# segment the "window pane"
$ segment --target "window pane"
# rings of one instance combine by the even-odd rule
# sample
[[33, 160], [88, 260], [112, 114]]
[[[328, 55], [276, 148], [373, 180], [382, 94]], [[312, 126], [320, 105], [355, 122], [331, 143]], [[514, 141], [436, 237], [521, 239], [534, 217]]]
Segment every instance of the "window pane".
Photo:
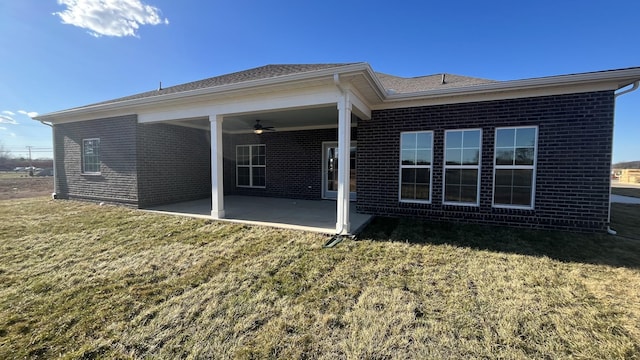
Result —
[[430, 165], [431, 163], [431, 150], [418, 150], [417, 153], [417, 164], [420, 165]]
[[416, 170], [416, 176], [415, 181], [416, 183], [427, 184], [430, 182], [430, 169], [426, 168], [419, 168], [414, 170]]
[[467, 165], [478, 165], [479, 163], [479, 150], [477, 149], [464, 149], [463, 151], [462, 164]]
[[496, 204], [507, 205], [511, 204], [511, 187], [501, 186], [497, 186], [495, 187], [494, 198], [494, 203]]
[[424, 200], [430, 200], [429, 194], [430, 184], [430, 169], [426, 168], [420, 168], [416, 170], [416, 180], [415, 195], [415, 199]]
[[237, 165], [249, 165], [249, 155], [248, 157], [249, 151], [249, 147], [245, 146], [238, 146], [236, 151], [237, 151], [236, 157]]
[[513, 190], [513, 198], [512, 203], [513, 205], [517, 205], [530, 206], [531, 204], [531, 187], [514, 187]]
[[432, 139], [432, 133], [428, 132], [420, 132], [422, 133], [417, 133], [417, 148], [422, 149], [431, 149]]
[[251, 147], [252, 165], [265, 165], [265, 146], [260, 145], [256, 145]]
[[452, 150], [451, 149], [447, 149], [446, 151], [445, 160], [446, 165], [459, 165], [461, 164], [462, 152], [460, 149], [456, 149]]
[[504, 170], [500, 169], [502, 170], [496, 170], [495, 173], [495, 185], [498, 186], [512, 186], [513, 178], [512, 180], [513, 174], [513, 170]]
[[479, 148], [480, 146], [480, 130], [473, 130], [469, 131], [464, 131], [463, 146], [463, 147], [468, 148]]
[[401, 199], [406, 200], [415, 200], [415, 184], [402, 184], [401, 187]]
[[252, 174], [253, 186], [265, 186], [265, 168], [263, 167], [254, 167], [252, 170]]
[[459, 169], [446, 169], [445, 176], [445, 185], [459, 185], [461, 182], [461, 170]]
[[246, 167], [238, 167], [237, 170], [237, 178], [238, 186], [250, 186], [250, 175], [249, 177], [250, 172], [250, 168]]
[[462, 131], [450, 131], [446, 132], [446, 147], [447, 149], [456, 148], [461, 148], [462, 146]]
[[474, 184], [474, 186], [463, 186], [465, 185], [461, 186], [460, 199], [461, 202], [473, 203], [477, 202], [477, 188]]
[[415, 183], [416, 175], [416, 169], [412, 168], [403, 168], [401, 172], [401, 176], [402, 182], [403, 184], [408, 183]]
[[536, 128], [517, 128], [516, 131], [516, 141], [515, 146], [520, 147], [535, 147], [535, 136]]
[[513, 165], [514, 161], [514, 153], [513, 149], [498, 149], [500, 148], [496, 149], [496, 165]]
[[514, 143], [515, 129], [498, 129], [496, 135], [496, 147], [514, 147]]
[[405, 133], [401, 134], [401, 148], [402, 150], [415, 149], [416, 147], [416, 134], [414, 133]]
[[533, 170], [525, 169], [523, 170], [513, 170], [513, 186], [529, 187], [533, 184], [532, 183]]
[[460, 170], [460, 184], [465, 185], [471, 185], [475, 187], [477, 186], [478, 176], [478, 170], [474, 169], [464, 169]]
[[415, 199], [417, 200], [421, 200], [428, 201], [429, 199], [429, 184], [416, 184], [415, 189]]
[[458, 185], [446, 185], [445, 188], [445, 199], [443, 199], [447, 202], [459, 202], [460, 200], [460, 186]]
[[415, 150], [402, 150], [401, 152], [402, 160], [402, 164], [405, 165], [415, 165], [415, 156], [416, 158]]
[[495, 184], [494, 203], [504, 205], [531, 206], [531, 200], [533, 177], [533, 169], [502, 169], [500, 170], [496, 170], [495, 179]]
[[517, 148], [515, 152], [515, 164], [518, 165], [533, 165], [534, 161], [534, 148]]

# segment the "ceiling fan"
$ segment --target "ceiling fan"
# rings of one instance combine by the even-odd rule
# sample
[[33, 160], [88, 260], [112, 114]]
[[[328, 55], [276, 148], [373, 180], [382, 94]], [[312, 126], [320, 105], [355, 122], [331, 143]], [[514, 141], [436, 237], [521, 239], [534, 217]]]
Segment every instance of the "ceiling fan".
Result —
[[274, 127], [270, 126], [262, 126], [264, 125], [260, 124], [260, 120], [256, 120], [256, 124], [254, 125], [254, 129], [253, 131], [254, 133], [259, 135], [263, 133], [265, 131], [275, 131]]

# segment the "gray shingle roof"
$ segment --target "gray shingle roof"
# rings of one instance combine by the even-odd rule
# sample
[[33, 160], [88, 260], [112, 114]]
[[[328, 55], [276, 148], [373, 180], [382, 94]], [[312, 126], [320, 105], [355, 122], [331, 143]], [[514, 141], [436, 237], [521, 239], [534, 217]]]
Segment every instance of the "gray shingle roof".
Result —
[[151, 91], [141, 93], [97, 103], [92, 105], [97, 105], [121, 102], [122, 101], [138, 99], [168, 94], [232, 84], [241, 83], [247, 81], [271, 78], [299, 73], [307, 72], [349, 65], [353, 63], [336, 63], [332, 64], [277, 64], [267, 65], [255, 68], [214, 77]]
[[400, 77], [377, 72], [376, 75], [389, 94], [398, 93], [400, 94], [448, 88], [457, 88], [497, 82], [493, 80], [469, 77], [451, 74], [444, 74], [445, 83], [441, 83], [443, 74], [436, 74], [432, 75], [409, 78]]
[[[355, 64], [353, 63], [329, 63], [325, 64], [273, 64], [191, 82], [136, 94], [83, 106], [84, 107], [116, 103], [123, 101], [154, 97], [155, 96], [169, 94], [233, 84], [256, 80], [272, 78], [299, 73], [309, 72]], [[409, 78], [405, 78], [381, 73], [375, 73], [388, 93], [410, 93], [436, 89], [462, 87], [495, 82], [495, 81], [449, 74], [445, 74], [445, 83], [441, 84], [442, 74]]]

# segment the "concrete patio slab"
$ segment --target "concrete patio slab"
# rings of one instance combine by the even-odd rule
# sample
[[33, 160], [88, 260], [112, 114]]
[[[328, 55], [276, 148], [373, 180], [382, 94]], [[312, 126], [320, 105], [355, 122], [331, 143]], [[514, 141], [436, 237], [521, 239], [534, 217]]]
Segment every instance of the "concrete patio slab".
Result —
[[[225, 196], [224, 200], [225, 208], [225, 218], [216, 220], [300, 230], [331, 234], [336, 234], [336, 202], [329, 200], [304, 200], [246, 196]], [[211, 219], [211, 199], [205, 199], [153, 207], [145, 210], [160, 213]], [[365, 227], [373, 218], [369, 215], [355, 213], [355, 203], [352, 203], [350, 211], [351, 234], [355, 235]]]

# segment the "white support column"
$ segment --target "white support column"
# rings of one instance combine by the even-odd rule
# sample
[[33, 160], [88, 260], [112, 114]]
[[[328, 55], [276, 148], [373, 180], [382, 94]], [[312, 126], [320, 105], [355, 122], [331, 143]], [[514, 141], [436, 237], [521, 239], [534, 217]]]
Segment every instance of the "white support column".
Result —
[[341, 234], [350, 234], [350, 229], [349, 209], [350, 203], [350, 158], [351, 136], [351, 105], [349, 92], [345, 91], [338, 101], [338, 183], [337, 206], [337, 214], [336, 233]]
[[225, 217], [224, 204], [223, 168], [223, 150], [222, 127], [223, 117], [220, 115], [210, 115], [209, 118], [210, 123], [211, 139], [211, 193], [212, 197], [211, 208], [211, 215], [213, 218], [220, 219]]

